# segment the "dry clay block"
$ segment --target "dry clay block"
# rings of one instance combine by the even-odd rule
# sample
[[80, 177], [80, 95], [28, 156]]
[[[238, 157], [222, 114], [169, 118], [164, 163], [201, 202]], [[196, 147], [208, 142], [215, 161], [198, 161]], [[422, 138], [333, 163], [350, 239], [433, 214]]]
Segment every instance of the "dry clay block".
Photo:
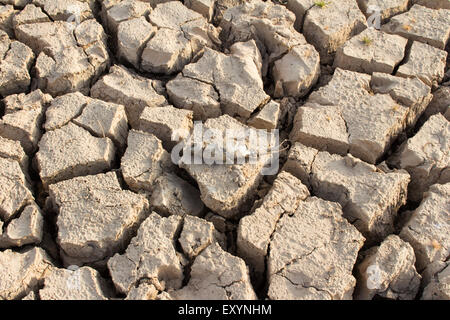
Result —
[[169, 1], [169, 2], [158, 4], [154, 10], [150, 13], [149, 18], [150, 23], [158, 28], [155, 34], [147, 43], [142, 52], [141, 63], [140, 68], [145, 71], [156, 73], [170, 74], [181, 71], [184, 66], [190, 62], [203, 47], [215, 48], [219, 42], [218, 37], [218, 32], [214, 26], [210, 25], [202, 15], [194, 11], [189, 9], [180, 2], [176, 1]]
[[413, 201], [420, 201], [424, 192], [426, 192], [431, 185], [437, 183], [445, 183], [450, 182], [450, 157], [449, 153], [450, 143], [450, 122], [440, 113], [433, 116], [426, 122], [415, 136], [405, 142], [396, 153], [389, 161], [396, 167], [407, 170], [411, 176], [411, 182], [408, 189], [408, 198]]
[[104, 259], [123, 249], [130, 239], [139, 224], [145, 217], [149, 205], [146, 197], [122, 189], [115, 173], [110, 173], [76, 178], [54, 184], [49, 187], [49, 197], [54, 210], [58, 213], [57, 225], [58, 229], [57, 242], [65, 265], [92, 263], [98, 263], [102, 264]]
[[359, 6], [362, 11], [366, 16], [368, 18], [375, 14], [380, 14], [380, 23], [384, 23], [391, 18], [391, 17], [407, 11], [408, 8], [409, 0], [357, 0]]
[[448, 0], [412, 0], [412, 3], [415, 4], [428, 7], [434, 9], [450, 9], [450, 4]]
[[423, 42], [440, 49], [444, 50], [450, 36], [450, 10], [441, 9], [437, 10], [432, 9], [418, 5], [414, 5], [408, 12], [396, 16], [391, 19], [389, 23], [383, 25], [382, 30], [386, 32], [400, 35], [411, 40]]
[[[186, 217], [172, 216], [164, 218], [153, 212], [140, 226], [137, 236], [133, 238], [125, 253], [121, 255], [117, 254], [108, 261], [108, 266], [115, 286], [118, 291], [127, 294], [127, 298], [138, 297], [144, 295], [157, 298], [152, 286], [159, 291], [169, 292], [168, 298], [175, 299], [220, 299], [254, 299], [255, 295], [251, 286], [247, 267], [241, 259], [223, 251], [217, 244], [212, 223], [196, 217]], [[182, 250], [193, 262], [191, 269], [189, 284], [182, 288], [183, 274], [183, 261], [182, 254], [176, 251], [178, 241]]]
[[58, 129], [68, 124], [72, 120], [80, 115], [87, 104], [93, 100], [79, 92], [70, 93], [54, 98], [51, 103], [47, 109], [45, 114], [46, 120], [43, 127], [47, 131]]
[[37, 167], [44, 187], [47, 188], [50, 184], [80, 176], [99, 173], [110, 169], [115, 157], [115, 148], [113, 142], [108, 138], [98, 138], [93, 136], [86, 130], [70, 122], [62, 128], [46, 132], [39, 143], [39, 150], [36, 156]]
[[341, 205], [314, 197], [299, 202], [293, 213], [283, 215], [277, 223], [275, 231], [271, 237], [267, 271], [269, 288], [267, 296], [271, 299], [334, 300], [351, 299], [356, 282], [352, 272], [358, 253], [364, 242], [364, 237], [342, 216]]
[[197, 216], [201, 216], [204, 210], [204, 205], [200, 197], [200, 193], [198, 189], [194, 187], [186, 181], [171, 173], [166, 173], [156, 179], [154, 183], [153, 192], [150, 199], [150, 202], [154, 210], [163, 215], [177, 215], [184, 216], [188, 215]]
[[44, 22], [18, 25], [15, 29], [17, 39], [32, 48], [37, 57], [35, 67], [37, 87], [53, 95], [60, 95], [65, 93], [78, 91], [87, 94], [93, 81], [104, 71], [109, 64], [109, 57], [106, 45], [106, 35], [101, 25], [95, 19], [87, 19], [74, 28], [72, 24], [66, 21]]
[[45, 22], [49, 22], [51, 21], [49, 17], [46, 13], [43, 12], [42, 8], [33, 4], [29, 4], [25, 6], [23, 10], [16, 14], [13, 19], [12, 24], [14, 28], [19, 25], [24, 24], [38, 23]]
[[404, 78], [392, 76], [384, 73], [373, 73], [370, 84], [373, 92], [381, 94], [388, 94], [396, 101], [409, 109], [406, 119], [406, 128], [409, 130], [413, 128], [421, 116], [429, 107], [430, 102], [434, 96], [431, 93], [431, 88], [418, 78]]
[[223, 250], [216, 242], [209, 246], [197, 257], [192, 265], [190, 275], [190, 279], [187, 285], [179, 290], [169, 293], [171, 298], [177, 300], [203, 300], [207, 299], [226, 300], [256, 300], [257, 298], [250, 281], [250, 277], [248, 269], [243, 260]]
[[416, 260], [413, 249], [410, 244], [402, 240], [396, 235], [390, 235], [382, 242], [380, 246], [373, 247], [363, 253], [365, 257], [361, 263], [357, 266], [358, 286], [355, 293], [355, 298], [361, 300], [370, 300], [376, 295], [384, 298], [404, 300], [414, 300], [419, 290], [421, 278], [417, 272], [414, 265]]
[[201, 200], [199, 191], [188, 183], [174, 174], [175, 167], [171, 160], [168, 152], [163, 149], [161, 141], [152, 134], [131, 130], [128, 137], [128, 146], [124, 155], [121, 160], [121, 170], [125, 181], [131, 190], [138, 192], [143, 191], [152, 193], [150, 202], [154, 210], [161, 214], [168, 215], [176, 214], [181, 216], [190, 215], [198, 216], [203, 212], [204, 206]]
[[211, 84], [205, 83], [198, 80], [185, 77], [181, 74], [178, 74], [176, 78], [168, 82], [166, 86], [168, 96], [171, 102], [177, 107], [193, 111], [193, 118], [196, 120], [205, 120], [208, 118], [213, 118], [221, 115], [221, 111], [219, 99], [219, 95]]
[[44, 94], [39, 90], [35, 90], [28, 94], [20, 94], [8, 96], [3, 100], [5, 107], [5, 114], [0, 121], [0, 136], [12, 140], [19, 141], [22, 147], [27, 154], [31, 154], [37, 149], [39, 141], [42, 135], [41, 127], [44, 117], [45, 111], [52, 98], [49, 94]]
[[438, 113], [442, 113], [446, 117], [449, 122], [450, 118], [446, 115], [450, 115], [450, 86], [440, 86], [437, 90], [433, 92], [433, 98], [429, 105], [424, 114], [426, 118], [428, 118], [433, 115]]
[[414, 212], [411, 218], [401, 231], [400, 236], [403, 240], [409, 242], [414, 249], [417, 261], [416, 266], [420, 272], [430, 264], [437, 261], [444, 261], [448, 258], [450, 251], [450, 200], [450, 183], [442, 185], [438, 184], [431, 186], [429, 190], [425, 195], [420, 205]]
[[13, 22], [14, 16], [19, 12], [11, 5], [4, 5], [6, 6], [1, 5], [0, 8], [0, 31], [2, 31], [6, 33], [9, 37], [13, 37], [14, 35], [14, 31], [12, 27], [13, 25], [12, 20]]
[[127, 148], [124, 155], [121, 160], [121, 170], [125, 181], [130, 189], [137, 192], [143, 190], [153, 192], [156, 179], [161, 176], [164, 172], [169, 172], [174, 170], [174, 166], [171, 162], [170, 155], [162, 146], [161, 142], [157, 137], [152, 134], [134, 130], [130, 130], [128, 137]]
[[[253, 59], [244, 59], [233, 54], [228, 55], [206, 48], [203, 55], [196, 63], [189, 64], [183, 69], [182, 74], [183, 78], [178, 78], [173, 81], [176, 81], [185, 78], [197, 80], [196, 82], [191, 83], [196, 93], [196, 87], [203, 91], [212, 89], [216, 91], [220, 102], [220, 107], [223, 112], [232, 116], [239, 116], [247, 120], [255, 110], [267, 102], [270, 98], [264, 91], [263, 82], [257, 67]], [[196, 113], [195, 118], [207, 118], [219, 116], [221, 113], [216, 103], [209, 105], [205, 100], [200, 102], [197, 108], [192, 110]], [[184, 91], [180, 85], [176, 87], [169, 82], [168, 87], [170, 91], [169, 96], [175, 96], [174, 102], [180, 101], [182, 104], [187, 97], [183, 97]], [[257, 52], [257, 56], [261, 53]], [[205, 87], [205, 83], [209, 88]]]
[[94, 18], [93, 14], [87, 0], [32, 0], [33, 4], [40, 7], [53, 21], [59, 20], [70, 21], [72, 15], [77, 15], [78, 20], [82, 21]]
[[5, 96], [19, 93], [27, 91], [31, 82], [31, 77], [29, 72], [35, 57], [33, 51], [27, 46], [21, 42], [9, 39], [7, 34], [0, 29], [0, 95]]
[[404, 77], [417, 77], [429, 86], [435, 85], [443, 80], [446, 63], [448, 53], [445, 51], [417, 41], [414, 41], [408, 55], [405, 63], [400, 66], [396, 74], [397, 76]]
[[450, 261], [445, 262], [436, 262], [428, 267], [434, 266], [429, 269], [433, 269], [432, 273], [429, 280], [423, 292], [421, 299], [424, 300], [450, 300]]
[[431, 99], [430, 90], [425, 84], [413, 80], [405, 81], [401, 78], [382, 78], [371, 88], [371, 76], [337, 68], [331, 81], [325, 86], [312, 93], [305, 104], [298, 109], [290, 136], [291, 140], [322, 150], [343, 155], [349, 153], [369, 163], [376, 163], [384, 154], [392, 143], [405, 128], [410, 127], [415, 123]]
[[[226, 164], [224, 159], [220, 158], [225, 164], [220, 164], [216, 163], [208, 164], [204, 162], [200, 164], [195, 164], [192, 155], [197, 143], [195, 135], [187, 140], [183, 151], [186, 157], [182, 157], [178, 165], [185, 170], [197, 181], [200, 191], [202, 200], [207, 207], [221, 215], [227, 218], [231, 217], [237, 214], [244, 205], [253, 197], [261, 179], [264, 166], [268, 165], [272, 157], [270, 150], [259, 150], [257, 145], [250, 145], [249, 142], [243, 143], [236, 148], [242, 148], [244, 153], [252, 154], [260, 152], [259, 156], [254, 163], [247, 161], [241, 164], [236, 163], [232, 164]], [[228, 115], [224, 115], [218, 118], [209, 119], [203, 124], [203, 131], [212, 130], [217, 134], [221, 134], [225, 137], [226, 130], [231, 130], [237, 132], [245, 133], [249, 128]], [[274, 146], [274, 139], [273, 135], [269, 134], [267, 140], [269, 148]], [[236, 150], [228, 150], [229, 153], [236, 155]], [[205, 154], [204, 150], [209, 144], [202, 147], [201, 152]]]
[[101, 78], [98, 82], [94, 84], [91, 90], [91, 96], [98, 99], [123, 105], [126, 108], [127, 116], [131, 126], [136, 129], [138, 128], [139, 118], [145, 107], [158, 107], [167, 105], [166, 98], [157, 91], [158, 86], [156, 81], [139, 76], [124, 67], [119, 65], [112, 66], [109, 73]]
[[278, 126], [279, 118], [280, 120], [281, 110], [280, 103], [272, 100], [264, 106], [262, 108], [255, 116], [248, 120], [247, 124], [256, 128], [261, 129], [265, 129], [269, 130], [274, 129]]
[[332, 155], [327, 152], [320, 152], [315, 149], [306, 147], [298, 143], [291, 148], [284, 169], [301, 179], [303, 183], [312, 188], [314, 195], [327, 200], [340, 203], [346, 218], [357, 227], [368, 240], [381, 240], [394, 231], [393, 224], [397, 214], [397, 210], [406, 202], [407, 188], [410, 178], [406, 171], [396, 171], [385, 173], [378, 171], [376, 167], [366, 163], [349, 155], [344, 157], [337, 155]]
[[187, 0], [186, 2], [185, 0], [185, 5], [190, 9], [199, 13], [209, 21], [211, 21], [213, 17], [214, 13], [215, 0]]
[[364, 15], [359, 9], [355, 0], [341, 0], [339, 1], [328, 1], [324, 7], [315, 5], [308, 10], [304, 20], [303, 33], [308, 41], [313, 44], [320, 55], [321, 63], [326, 64], [332, 63], [334, 54], [338, 48], [344, 44], [348, 39], [364, 30], [368, 26]]
[[145, 17], [149, 14], [152, 9], [150, 3], [141, 1], [131, 0], [120, 1], [116, 0], [108, 1], [101, 1], [102, 11], [101, 13], [103, 22], [107, 27], [111, 33], [117, 33], [117, 30], [120, 24], [131, 19], [141, 17], [141, 16]]
[[42, 283], [53, 267], [49, 257], [42, 248], [32, 248], [21, 252], [15, 252], [11, 250], [6, 250], [0, 253], [0, 273], [2, 276], [2, 280], [0, 283], [0, 300], [8, 300], [19, 299], [36, 290]]
[[385, 33], [372, 28], [368, 28], [348, 41], [341, 47], [337, 50], [336, 57], [334, 61], [334, 66], [343, 69], [371, 74], [374, 72], [382, 72], [392, 74], [396, 66], [402, 61], [405, 54], [405, 50], [408, 40], [402, 37]]
[[44, 218], [42, 212], [38, 206], [33, 203], [24, 208], [19, 217], [9, 222], [4, 228], [3, 234], [1, 226], [0, 227], [0, 248], [22, 247], [22, 246], [30, 244], [38, 244], [42, 241], [43, 235]]
[[22, 208], [34, 200], [33, 196], [29, 188], [29, 183], [18, 162], [10, 159], [5, 159], [0, 157], [0, 221], [6, 222], [13, 218], [17, 215]]
[[115, 254], [107, 263], [114, 285], [119, 292], [126, 294], [134, 287], [140, 286], [141, 281], [147, 280], [161, 291], [172, 288], [181, 288], [183, 277], [183, 269], [175, 249], [175, 242], [181, 229], [182, 218], [177, 216], [172, 216], [168, 218], [163, 218], [155, 213], [152, 213], [140, 226], [136, 237], [132, 239], [130, 244], [124, 254]]
[[172, 106], [164, 106], [166, 107], [145, 108], [142, 113], [139, 119], [139, 130], [153, 134], [161, 140], [165, 148], [170, 151], [179, 141], [187, 138], [193, 127], [193, 112], [189, 110], [179, 109]]
[[87, 130], [95, 137], [103, 138], [107, 137], [113, 141], [118, 148], [122, 149], [125, 147], [128, 133], [128, 125], [127, 118], [124, 106], [118, 104], [110, 103], [98, 100], [91, 100], [84, 108], [80, 116], [74, 119], [72, 122]]
[[108, 300], [107, 295], [109, 294], [106, 282], [95, 269], [88, 267], [82, 267], [75, 270], [55, 268], [54, 267], [45, 279], [43, 288], [39, 290], [39, 296], [41, 300]]
[[88, 131], [95, 137], [111, 139], [119, 149], [123, 149], [126, 143], [128, 128], [127, 116], [124, 106], [87, 97], [78, 92], [63, 95], [54, 99], [46, 112], [46, 121], [43, 127], [48, 131], [59, 129], [67, 125], [70, 121]]
[[309, 195], [308, 189], [296, 178], [290, 174], [283, 171], [277, 177], [273, 184], [273, 186], [265, 197], [262, 204], [251, 214], [241, 219], [239, 223], [237, 238], [237, 248], [239, 256], [243, 258], [251, 266], [253, 273], [258, 280], [261, 281], [265, 268], [265, 261], [268, 251], [271, 239], [276, 227], [277, 223], [284, 214], [293, 214], [297, 208], [300, 201], [304, 201]]
[[[258, 0], [254, 0], [226, 10], [220, 25], [223, 29], [228, 43], [243, 42], [254, 39], [262, 52], [268, 52], [264, 55], [262, 75], [270, 72], [275, 82], [274, 97], [286, 96], [301, 97], [307, 94], [317, 81], [320, 73], [320, 59], [318, 53], [312, 45], [308, 44], [302, 34], [298, 33], [294, 28], [295, 15], [284, 7], [269, 1], [265, 2]], [[266, 70], [270, 64], [274, 64], [272, 70]]]
[[28, 157], [21, 146], [20, 142], [12, 140], [6, 139], [0, 136], [0, 157], [13, 160], [18, 162], [24, 173], [28, 172], [27, 171], [29, 158]]

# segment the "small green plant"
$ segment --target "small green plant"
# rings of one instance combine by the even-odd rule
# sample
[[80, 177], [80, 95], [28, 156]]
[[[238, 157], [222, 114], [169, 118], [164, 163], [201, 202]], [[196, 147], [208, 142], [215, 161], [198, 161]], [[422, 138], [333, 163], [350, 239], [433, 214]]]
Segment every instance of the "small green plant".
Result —
[[363, 43], [367, 46], [371, 45], [373, 42], [374, 41], [370, 38], [366, 36], [364, 36], [362, 40]]
[[319, 7], [322, 8], [326, 7], [330, 2], [322, 1], [315, 1], [315, 3], [314, 4]]

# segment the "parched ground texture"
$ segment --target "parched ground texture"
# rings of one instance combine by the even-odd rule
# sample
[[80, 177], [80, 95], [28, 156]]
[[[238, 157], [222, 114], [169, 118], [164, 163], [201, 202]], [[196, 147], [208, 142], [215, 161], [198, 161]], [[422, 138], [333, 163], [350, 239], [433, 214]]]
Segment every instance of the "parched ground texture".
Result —
[[[449, 68], [450, 0], [249, 0], [0, 0], [0, 300], [25, 300], [80, 299], [92, 300], [243, 299], [365, 299], [450, 299], [450, 72]], [[279, 131], [279, 170], [273, 175], [263, 174], [271, 156], [263, 155], [254, 163], [220, 164], [173, 162], [173, 155], [182, 141], [185, 152], [198, 144], [190, 135], [198, 122], [223, 134], [227, 129], [242, 130], [252, 128]], [[377, 6], [379, 14], [374, 20], [373, 6]]]

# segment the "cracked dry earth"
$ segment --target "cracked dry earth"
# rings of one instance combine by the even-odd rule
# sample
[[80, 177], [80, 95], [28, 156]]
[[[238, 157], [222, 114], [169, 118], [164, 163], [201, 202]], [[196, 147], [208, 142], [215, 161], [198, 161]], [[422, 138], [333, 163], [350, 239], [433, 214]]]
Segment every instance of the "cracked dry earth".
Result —
[[[0, 299], [363, 299], [450, 299], [450, 79], [448, 45], [450, 34], [450, 0], [334, 0], [323, 2], [308, 0], [249, 1], [237, 0], [0, 0], [0, 291]], [[178, 130], [191, 133], [195, 121], [217, 130], [254, 128], [280, 131], [280, 168], [276, 175], [262, 175], [268, 156], [250, 164], [176, 164], [171, 160], [172, 136]], [[381, 28], [369, 28], [370, 7], [379, 6]], [[186, 145], [195, 143], [184, 136]]]

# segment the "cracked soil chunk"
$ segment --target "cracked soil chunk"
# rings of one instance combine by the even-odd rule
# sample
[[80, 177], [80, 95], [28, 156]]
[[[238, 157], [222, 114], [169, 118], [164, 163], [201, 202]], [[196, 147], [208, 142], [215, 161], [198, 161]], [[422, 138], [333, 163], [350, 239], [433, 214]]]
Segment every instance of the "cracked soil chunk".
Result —
[[[221, 25], [228, 43], [245, 42], [253, 38], [264, 57], [262, 74], [265, 75], [268, 70], [275, 80], [275, 96], [280, 97], [284, 95], [290, 95], [296, 97], [303, 97], [316, 82], [319, 75], [319, 56], [313, 46], [307, 43], [304, 37], [294, 29], [295, 15], [284, 7], [273, 3], [269, 1], [265, 2], [254, 0], [229, 9], [225, 13]], [[275, 61], [271, 71], [266, 69]]]
[[261, 281], [265, 268], [265, 260], [271, 239], [276, 227], [277, 223], [282, 216], [286, 214], [292, 214], [296, 209], [300, 202], [306, 199], [309, 195], [308, 189], [296, 178], [289, 173], [283, 171], [276, 178], [271, 189], [264, 199], [262, 204], [251, 214], [245, 217], [240, 220], [237, 234], [237, 250], [239, 254], [251, 267], [253, 272], [258, 280]]
[[81, 115], [73, 120], [73, 122], [87, 130], [96, 137], [104, 138], [108, 137], [110, 139], [121, 149], [125, 147], [128, 131], [128, 125], [127, 118], [124, 106], [112, 103], [107, 103], [99, 100], [95, 100], [90, 102], [85, 106]]
[[429, 86], [441, 82], [444, 76], [446, 61], [448, 53], [445, 51], [441, 50], [420, 42], [414, 41], [410, 50], [410, 52], [405, 63], [401, 65], [396, 74], [397, 76], [404, 77], [417, 77]]
[[108, 300], [107, 295], [105, 295], [107, 286], [105, 281], [96, 270], [89, 267], [83, 267], [76, 270], [53, 268], [50, 273], [45, 279], [43, 288], [39, 290], [39, 295], [42, 300]]
[[28, 91], [31, 81], [31, 77], [29, 72], [35, 57], [33, 51], [27, 46], [19, 41], [11, 40], [8, 37], [4, 32], [0, 30], [0, 47], [2, 47], [0, 58], [0, 95], [5, 96]]
[[356, 261], [357, 254], [364, 242], [364, 237], [342, 217], [341, 205], [313, 197], [300, 202], [293, 213], [282, 216], [271, 239], [268, 260], [268, 278], [269, 286], [268, 297], [273, 300], [284, 299], [311, 299], [315, 300], [324, 299], [338, 300], [343, 299], [351, 299], [356, 282], [351, 272]]
[[110, 73], [102, 77], [91, 89], [91, 97], [123, 105], [126, 109], [128, 120], [131, 126], [136, 129], [138, 128], [139, 118], [145, 107], [159, 107], [167, 104], [165, 97], [155, 90], [156, 84], [154, 80], [149, 79], [139, 76], [122, 66], [116, 65], [111, 67]]
[[57, 225], [58, 229], [57, 242], [65, 265], [92, 263], [102, 263], [104, 259], [123, 249], [130, 239], [133, 233], [139, 224], [145, 217], [149, 205], [146, 197], [122, 189], [115, 173], [110, 173], [76, 178], [54, 184], [49, 187], [49, 196], [54, 209], [58, 214]]
[[176, 78], [168, 82], [166, 86], [168, 96], [170, 100], [177, 108], [181, 108], [193, 111], [193, 118], [196, 120], [205, 120], [208, 118], [213, 118], [218, 117], [222, 114], [221, 111], [218, 93], [214, 89], [213, 85], [193, 79], [185, 77], [180, 73]]
[[386, 298], [404, 300], [413, 300], [418, 293], [421, 279], [415, 268], [415, 258], [414, 251], [410, 244], [405, 242], [395, 235], [390, 235], [378, 246], [370, 248], [365, 254], [365, 258], [357, 267], [358, 286], [355, 295], [356, 299], [366, 300], [370, 300], [376, 295]]
[[12, 22], [14, 28], [18, 26], [18, 25], [36, 23], [45, 22], [49, 22], [51, 21], [49, 17], [42, 11], [41, 7], [37, 6], [33, 4], [27, 4], [24, 9], [15, 15]]
[[437, 90], [433, 92], [433, 98], [428, 107], [425, 111], [425, 117], [428, 118], [433, 115], [437, 113], [441, 113], [444, 114], [449, 122], [450, 118], [446, 116], [450, 112], [448, 112], [450, 105], [450, 87], [446, 86], [442, 86], [437, 89]]
[[165, 148], [170, 151], [178, 142], [188, 136], [193, 127], [193, 112], [189, 110], [179, 109], [172, 106], [164, 106], [166, 107], [145, 108], [143, 111], [139, 120], [139, 129], [145, 132], [152, 133], [161, 140]]
[[424, 124], [416, 135], [404, 143], [393, 157], [389, 161], [398, 168], [405, 169], [411, 176], [411, 182], [408, 189], [408, 198], [413, 201], [421, 201], [423, 193], [427, 191], [430, 186], [436, 183], [445, 183], [450, 182], [450, 157], [449, 153], [450, 143], [450, 122], [440, 113], [433, 116]]
[[110, 259], [107, 264], [109, 270], [116, 289], [124, 294], [128, 294], [132, 288], [140, 285], [141, 281], [148, 281], [152, 284], [160, 291], [172, 288], [176, 289], [181, 287], [183, 278], [183, 269], [175, 249], [175, 242], [181, 228], [182, 218], [178, 216], [172, 216], [164, 218], [153, 212], [140, 226], [136, 236], [133, 239], [123, 255], [116, 254]]
[[15, 299], [19, 299], [25, 296], [30, 292], [36, 290], [48, 274], [52, 267], [50, 259], [43, 249], [39, 248], [32, 248], [25, 251], [19, 252], [14, 252], [10, 250], [6, 250], [0, 253], [0, 273], [2, 276], [2, 281], [0, 281], [0, 299], [5, 299], [10, 300]]
[[424, 289], [421, 299], [424, 300], [450, 300], [450, 260], [445, 263], [439, 263], [437, 269], [433, 273], [432, 277]]
[[41, 126], [46, 108], [52, 99], [51, 95], [44, 94], [39, 90], [35, 90], [28, 94], [21, 94], [8, 96], [3, 101], [5, 105], [5, 114], [0, 121], [0, 136], [12, 140], [20, 141], [22, 147], [27, 154], [33, 153], [37, 148], [42, 135]]
[[157, 5], [150, 14], [149, 19], [150, 23], [158, 28], [155, 35], [148, 41], [142, 53], [141, 69], [153, 73], [171, 74], [182, 70], [201, 49], [203, 47], [210, 47], [214, 48], [217, 41], [218, 32], [213, 26], [208, 24], [206, 20], [201, 14], [189, 9], [180, 2], [176, 1], [171, 1]]
[[301, 97], [307, 94], [311, 87], [316, 84], [320, 74], [320, 60], [319, 55], [312, 45], [302, 45], [293, 47], [288, 53], [274, 63], [272, 73], [275, 83], [275, 97], [282, 97], [286, 96]]
[[165, 173], [155, 180], [153, 186], [153, 191], [150, 202], [153, 207], [158, 213], [166, 215], [175, 215], [184, 216], [188, 215], [199, 216], [204, 212], [204, 206], [200, 198], [200, 191], [184, 180], [173, 174], [169, 173]]
[[417, 261], [416, 265], [418, 270], [421, 271], [431, 263], [438, 261], [445, 261], [448, 257], [450, 253], [450, 213], [449, 209], [450, 205], [450, 183], [442, 185], [438, 184], [431, 186], [429, 190], [425, 195], [420, 205], [414, 212], [411, 218], [401, 231], [400, 236], [403, 240], [409, 242], [414, 249]]
[[265, 129], [269, 130], [274, 129], [278, 126], [278, 123], [280, 118], [281, 110], [280, 103], [279, 103], [272, 100], [264, 106], [255, 116], [248, 120], [247, 124], [256, 128], [261, 129]]
[[[17, 39], [32, 48], [37, 57], [35, 68], [37, 87], [53, 95], [60, 95], [66, 93], [78, 91], [87, 94], [91, 84], [104, 70], [109, 63], [109, 57], [106, 48], [106, 36], [101, 25], [91, 18], [81, 23], [73, 30], [73, 26], [69, 22], [61, 21], [36, 23], [19, 25], [15, 30]], [[87, 43], [86, 34], [93, 42]]]
[[333, 62], [333, 56], [337, 49], [345, 43], [348, 39], [364, 30], [368, 26], [364, 15], [359, 9], [355, 0], [340, 0], [338, 1], [328, 1], [324, 7], [314, 6], [308, 10], [304, 20], [303, 33], [308, 41], [313, 44], [319, 53], [322, 64]]
[[344, 69], [371, 74], [374, 72], [382, 72], [392, 74], [395, 67], [403, 60], [407, 43], [407, 39], [402, 37], [385, 33], [372, 28], [368, 28], [348, 41], [341, 47], [337, 50], [336, 57], [334, 61], [334, 66]]
[[177, 300], [183, 300], [187, 299], [192, 300], [254, 300], [257, 298], [250, 281], [249, 271], [243, 260], [223, 250], [218, 243], [213, 243], [204, 250], [195, 260], [191, 268], [190, 279], [187, 285], [181, 289], [170, 293], [170, 298]]
[[425, 6], [434, 9], [450, 9], [450, 4], [448, 0], [412, 0], [413, 5], [414, 4], [418, 4], [422, 6]]
[[39, 143], [39, 150], [36, 155], [36, 162], [42, 182], [45, 188], [54, 183], [80, 176], [100, 173], [111, 168], [113, 162], [115, 157], [115, 148], [113, 142], [108, 138], [97, 138], [93, 136], [86, 130], [70, 122], [62, 128], [46, 132]]
[[[254, 197], [254, 193], [262, 178], [261, 173], [265, 166], [269, 164], [271, 157], [270, 151], [263, 152], [254, 163], [247, 161], [241, 164], [221, 164], [213, 163], [210, 165], [206, 163], [196, 164], [191, 156], [191, 151], [197, 149], [196, 144], [197, 144], [195, 135], [189, 138], [184, 148], [184, 152], [187, 156], [182, 158], [178, 165], [185, 170], [197, 181], [200, 190], [202, 202], [210, 209], [227, 218], [234, 216]], [[210, 130], [217, 134], [225, 136], [226, 130], [230, 130], [243, 133], [249, 128], [228, 115], [224, 115], [218, 118], [208, 119], [203, 125], [204, 131]], [[241, 147], [250, 153], [258, 151], [267, 151], [265, 150], [258, 150], [258, 146], [240, 144]], [[267, 143], [269, 148], [274, 145], [274, 137], [268, 133]], [[236, 150], [229, 150], [231, 154], [236, 155]]]
[[[291, 140], [299, 142], [323, 150], [344, 155], [348, 152], [355, 156], [369, 163], [375, 163], [380, 159], [400, 133], [420, 116], [420, 112], [414, 106], [402, 105], [400, 101], [393, 100], [397, 96], [386, 93], [374, 93], [370, 87], [371, 76], [365, 74], [348, 71], [337, 68], [331, 81], [325, 86], [312, 93], [303, 107], [298, 108], [294, 121], [294, 126], [290, 135]], [[427, 101], [418, 105], [418, 109], [425, 108]], [[426, 99], [431, 99], [428, 91]]]
[[[404, 171], [396, 171], [385, 173], [378, 171], [376, 167], [348, 155], [344, 157], [337, 155], [332, 155], [327, 152], [321, 152], [304, 146], [297, 143], [291, 150], [285, 168], [300, 178], [306, 179], [303, 183], [311, 187], [314, 195], [327, 200], [341, 203], [345, 217], [357, 227], [368, 240], [378, 240], [382, 239], [394, 231], [393, 224], [399, 208], [406, 203], [407, 186], [411, 177]], [[309, 152], [316, 156], [303, 158], [303, 154], [308, 156]]]
[[28, 187], [29, 183], [18, 162], [8, 159], [0, 158], [0, 217], [2, 221], [7, 222], [17, 214], [25, 206], [33, 201], [34, 199], [32, 194]]
[[206, 48], [204, 54], [197, 62], [187, 65], [182, 72], [183, 77], [194, 79], [212, 85], [218, 93], [220, 103], [223, 112], [232, 116], [237, 115], [247, 120], [255, 109], [267, 102], [270, 98], [264, 91], [262, 78], [259, 75], [258, 68], [253, 59], [244, 59], [236, 55], [228, 55]]
[[134, 191], [145, 190], [150, 191], [154, 191], [155, 182], [157, 178], [167, 171], [173, 170], [173, 165], [171, 161], [169, 153], [165, 151], [160, 140], [152, 134], [134, 130], [131, 130], [128, 135], [128, 146], [124, 155], [121, 160], [121, 170], [125, 181], [130, 189]]
[[183, 229], [178, 240], [185, 254], [189, 259], [193, 259], [214, 241], [214, 226], [212, 223], [200, 218], [187, 216], [184, 219]]
[[118, 56], [127, 61], [137, 68], [139, 68], [141, 58], [141, 54], [148, 40], [155, 34], [156, 28], [149, 23], [142, 15], [141, 17], [128, 20], [121, 23], [118, 28]]
[[29, 244], [38, 244], [42, 241], [44, 221], [43, 214], [39, 207], [35, 204], [32, 204], [25, 207], [21, 213], [19, 218], [12, 220], [6, 227], [2, 235], [0, 232], [0, 248], [19, 247]]
[[209, 21], [211, 21], [213, 17], [215, 4], [215, 0], [188, 0], [183, 3], [188, 7], [188, 8], [199, 13]]
[[46, 121], [43, 128], [47, 131], [58, 129], [64, 126], [76, 117], [80, 116], [83, 110], [88, 103], [91, 102], [90, 98], [78, 92], [73, 93], [69, 93], [62, 96], [57, 97], [53, 99], [50, 105], [46, 111]]
[[409, 11], [392, 18], [389, 23], [383, 25], [382, 30], [386, 32], [400, 35], [411, 40], [425, 43], [440, 49], [444, 50], [450, 36], [450, 10], [441, 9], [437, 10], [432, 9], [418, 5], [414, 5]]
[[33, 0], [33, 4], [42, 8], [43, 10], [53, 21], [60, 20], [68, 21], [71, 16], [77, 14], [80, 21], [93, 18], [93, 13], [92, 15], [91, 9], [86, 1], [68, 0]]
[[0, 136], [0, 157], [17, 161], [20, 165], [24, 173], [27, 172], [29, 158], [28, 157], [21, 146], [20, 142], [7, 139]]
[[425, 110], [428, 110], [429, 104], [433, 96], [431, 93], [431, 88], [417, 78], [404, 78], [392, 76], [388, 74], [375, 72], [372, 75], [370, 86], [374, 93], [388, 94], [397, 102], [404, 106], [408, 107], [409, 111], [406, 120], [406, 127], [411, 128], [415, 125], [420, 116], [424, 113]]
[[384, 23], [392, 17], [401, 13], [405, 12], [408, 8], [409, 0], [357, 0], [359, 6], [362, 11], [368, 18], [376, 12], [375, 8], [379, 9], [380, 15], [381, 23]]

